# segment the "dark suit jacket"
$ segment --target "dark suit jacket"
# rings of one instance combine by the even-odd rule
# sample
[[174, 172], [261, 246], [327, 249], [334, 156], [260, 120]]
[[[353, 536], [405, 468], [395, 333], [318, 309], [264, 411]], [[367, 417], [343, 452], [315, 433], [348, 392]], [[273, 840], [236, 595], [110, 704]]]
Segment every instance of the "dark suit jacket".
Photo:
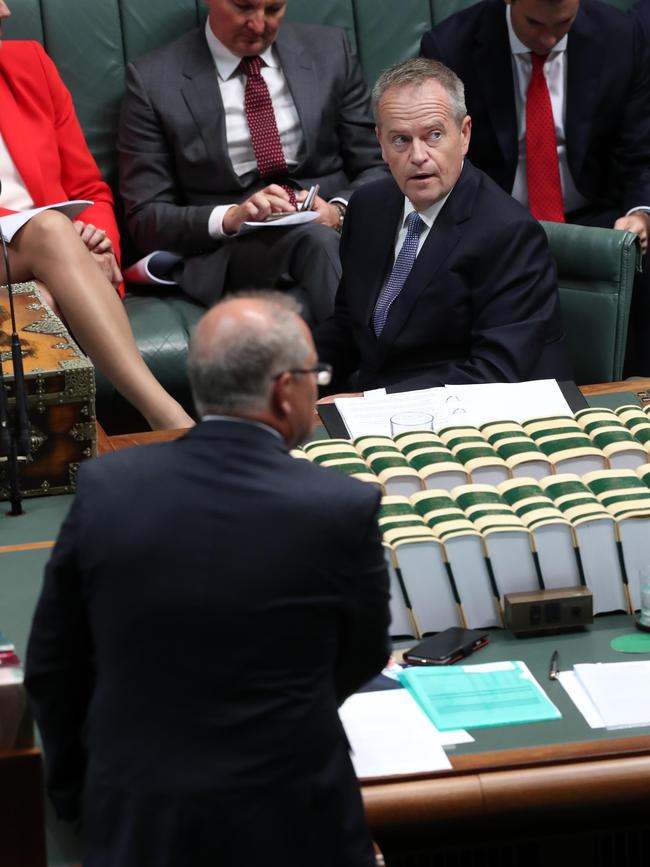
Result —
[[357, 786], [337, 712], [337, 704], [380, 669], [388, 656], [388, 583], [376, 519], [379, 494], [371, 487], [288, 456], [285, 445], [267, 430], [233, 421], [203, 422], [178, 442], [128, 450], [87, 463], [80, 469], [77, 494], [49, 563], [29, 642], [26, 683], [43, 739], [51, 792], [61, 814], [74, 816], [83, 782], [84, 867], [164, 867], [293, 865], [374, 865]]
[[[620, 216], [633, 207], [650, 203], [650, 66], [647, 62], [640, 28], [634, 18], [599, 0], [581, 0], [578, 14], [568, 36], [565, 126], [568, 164], [577, 188], [598, 211], [610, 211], [610, 217]], [[504, 0], [485, 0], [448, 18], [424, 35], [420, 52], [425, 56], [439, 60], [454, 70], [465, 83], [467, 107], [473, 121], [469, 157], [476, 166], [484, 171], [509, 193], [512, 189], [517, 163], [517, 137], [513, 79]]]
[[381, 336], [376, 339], [370, 320], [380, 289], [392, 265], [397, 228], [403, 213], [404, 197], [392, 178], [371, 184], [354, 194], [348, 209], [341, 245], [343, 272], [334, 316], [316, 329], [315, 338], [320, 359], [334, 364], [338, 388], [342, 387], [339, 377], [360, 368], [360, 388], [394, 386], [391, 390], [405, 390], [449, 384], [496, 381], [518, 381], [540, 377], [572, 378], [565, 352], [555, 269], [542, 228], [524, 209], [466, 160], [461, 176], [442, 209], [398, 298], [394, 301]]
[[650, 0], [638, 0], [632, 11], [637, 16], [641, 23], [643, 28], [646, 40], [646, 47], [650, 54]]
[[[215, 205], [239, 202], [269, 182], [259, 178], [257, 171], [241, 179], [236, 176], [228, 157], [224, 113], [214, 65], [205, 37], [203, 27], [129, 65], [119, 138], [121, 187], [129, 230], [143, 253], [160, 247], [187, 255], [216, 249], [220, 244], [208, 235], [208, 218]], [[357, 60], [352, 56], [343, 30], [285, 22], [281, 27], [275, 45], [301, 122], [303, 145], [292, 178], [306, 189], [315, 182], [321, 185], [320, 195], [325, 199], [338, 195], [347, 199], [354, 187], [385, 173], [371, 118], [368, 92]]]

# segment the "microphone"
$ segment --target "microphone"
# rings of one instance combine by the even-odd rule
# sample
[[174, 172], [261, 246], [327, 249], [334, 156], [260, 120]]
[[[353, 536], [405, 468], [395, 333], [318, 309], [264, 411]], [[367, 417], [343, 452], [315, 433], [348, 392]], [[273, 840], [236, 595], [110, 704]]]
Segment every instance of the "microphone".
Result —
[[[9, 257], [4, 234], [0, 228], [0, 235], [6, 274], [6, 282], [9, 301], [12, 332], [11, 337], [11, 353], [14, 378], [14, 424], [12, 432], [8, 417], [8, 400], [5, 387], [4, 373], [0, 374], [2, 395], [0, 399], [0, 450], [3, 449], [7, 436], [10, 441], [8, 450], [11, 516], [23, 515], [22, 502], [22, 493], [20, 489], [18, 473], [18, 459], [26, 460], [29, 456], [31, 445], [31, 427], [27, 410], [27, 401], [22, 354], [16, 324], [13, 290]], [[6, 431], [3, 431], [3, 419], [6, 415]], [[0, 194], [2, 188], [0, 180]]]
[[12, 331], [11, 336], [11, 352], [14, 377], [14, 396], [15, 400], [14, 415], [15, 448], [18, 457], [25, 459], [29, 456], [31, 445], [31, 427], [27, 410], [27, 401], [22, 353], [16, 324], [13, 289], [9, 259], [4, 233], [0, 232], [0, 241], [2, 245], [3, 255], [5, 265]]

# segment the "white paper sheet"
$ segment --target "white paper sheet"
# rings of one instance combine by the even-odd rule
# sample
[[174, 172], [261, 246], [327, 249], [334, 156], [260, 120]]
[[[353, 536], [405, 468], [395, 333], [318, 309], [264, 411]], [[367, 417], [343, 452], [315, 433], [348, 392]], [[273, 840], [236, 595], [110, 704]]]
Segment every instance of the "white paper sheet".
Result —
[[630, 662], [585, 664], [574, 665], [574, 670], [577, 678], [601, 717], [606, 728], [618, 728], [650, 725], [650, 661], [634, 661]]
[[0, 217], [0, 231], [4, 237], [7, 243], [11, 242], [16, 232], [21, 228], [34, 216], [46, 210], [57, 210], [63, 213], [72, 220], [82, 211], [94, 203], [89, 200], [70, 200], [72, 201], [62, 202], [26, 210]]
[[558, 680], [588, 724], [592, 728], [604, 728], [604, 723], [596, 708], [573, 670], [558, 673]]
[[370, 434], [391, 436], [390, 418], [397, 413], [408, 411], [426, 412], [434, 416], [433, 427], [436, 431], [451, 425], [465, 425], [476, 426], [499, 419], [509, 419], [519, 422], [538, 417], [573, 414], [555, 380], [538, 380], [520, 383], [491, 383], [476, 385], [447, 385], [435, 388], [389, 394], [376, 390], [367, 393], [362, 397], [339, 398], [334, 402], [352, 438]]
[[0, 668], [0, 686], [23, 683], [24, 673], [22, 668], [18, 666], [9, 666]]
[[425, 772], [450, 769], [451, 765], [440, 740], [440, 734], [406, 690], [395, 689], [355, 694], [348, 699], [338, 711], [352, 749], [351, 757], [357, 776], [361, 778]]
[[287, 216], [266, 222], [262, 221], [247, 221], [242, 223], [238, 235], [243, 235], [255, 231], [267, 228], [290, 227], [307, 224], [316, 220], [319, 216], [317, 211], [310, 211], [302, 212], [298, 211]]

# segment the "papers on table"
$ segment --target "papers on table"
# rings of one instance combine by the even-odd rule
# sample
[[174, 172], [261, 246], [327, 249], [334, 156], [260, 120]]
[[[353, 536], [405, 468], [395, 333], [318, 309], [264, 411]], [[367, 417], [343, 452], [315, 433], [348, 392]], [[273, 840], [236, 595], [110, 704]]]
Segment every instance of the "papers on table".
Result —
[[[429, 772], [450, 769], [451, 765], [444, 751], [442, 736], [405, 689], [388, 690], [355, 694], [346, 700], [338, 711], [351, 747], [351, 757], [357, 776], [361, 778]], [[448, 732], [447, 743], [458, 743], [473, 739], [464, 732]]]
[[650, 725], [650, 692], [647, 687], [650, 682], [650, 661], [633, 661], [616, 663], [576, 664], [572, 672], [561, 672], [559, 676], [560, 682], [588, 723], [593, 728], [618, 728]]
[[390, 419], [395, 414], [410, 411], [426, 412], [432, 415], [434, 430], [454, 425], [468, 425], [477, 426], [493, 420], [507, 419], [519, 422], [543, 416], [572, 415], [572, 411], [555, 380], [538, 380], [520, 383], [491, 383], [475, 385], [446, 385], [441, 387], [391, 394], [380, 388], [366, 393], [364, 397], [338, 398], [335, 404], [352, 438], [370, 434], [391, 436]]
[[298, 211], [290, 214], [284, 217], [268, 221], [247, 221], [242, 223], [238, 235], [243, 235], [255, 231], [267, 228], [289, 227], [306, 224], [315, 221], [319, 216], [317, 211], [308, 211], [302, 212]]
[[0, 231], [4, 237], [7, 243], [11, 242], [16, 232], [20, 229], [34, 216], [46, 210], [57, 210], [63, 213], [72, 220], [82, 211], [94, 203], [89, 200], [71, 200], [71, 201], [56, 203], [26, 210], [0, 217]]
[[561, 713], [549, 699], [524, 662], [518, 661], [507, 661], [476, 665], [408, 668], [399, 677], [439, 730], [466, 729], [541, 721], [561, 718]]

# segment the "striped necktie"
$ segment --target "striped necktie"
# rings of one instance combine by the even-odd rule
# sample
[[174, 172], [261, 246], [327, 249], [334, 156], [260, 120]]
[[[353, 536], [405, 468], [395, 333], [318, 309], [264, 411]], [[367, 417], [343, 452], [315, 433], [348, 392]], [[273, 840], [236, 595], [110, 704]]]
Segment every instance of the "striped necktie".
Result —
[[385, 325], [391, 305], [400, 293], [408, 277], [416, 258], [419, 238], [426, 225], [417, 212], [413, 210], [406, 219], [407, 233], [404, 242], [395, 261], [390, 275], [379, 295], [373, 314], [373, 326], [376, 336], [380, 335]]

